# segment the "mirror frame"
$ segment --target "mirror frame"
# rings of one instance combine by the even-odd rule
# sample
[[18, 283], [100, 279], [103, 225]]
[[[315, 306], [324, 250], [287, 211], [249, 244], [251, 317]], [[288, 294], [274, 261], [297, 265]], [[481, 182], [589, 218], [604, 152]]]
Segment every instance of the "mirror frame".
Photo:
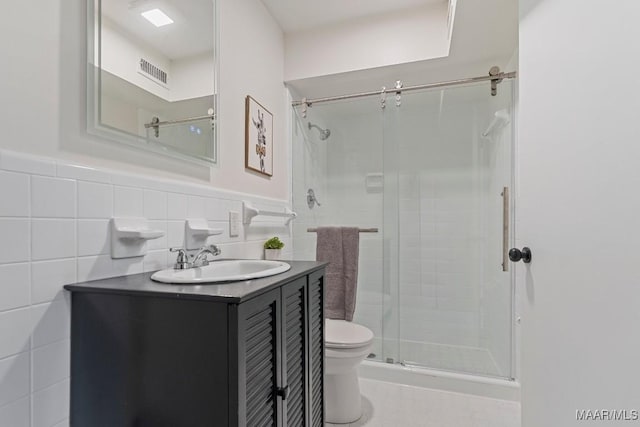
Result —
[[102, 85], [101, 78], [101, 30], [102, 22], [101, 5], [103, 0], [87, 0], [87, 13], [86, 38], [87, 42], [86, 75], [87, 80], [86, 85], [86, 129], [89, 134], [136, 149], [166, 156], [207, 166], [212, 166], [218, 164], [219, 119], [218, 115], [219, 107], [219, 63], [218, 59], [219, 41], [218, 0], [211, 0], [213, 4], [214, 40], [214, 67], [213, 71], [214, 81], [213, 107], [215, 117], [212, 146], [212, 157], [199, 156], [184, 153], [165, 145], [150, 143], [147, 138], [137, 136], [119, 129], [101, 123], [101, 101], [100, 93]]

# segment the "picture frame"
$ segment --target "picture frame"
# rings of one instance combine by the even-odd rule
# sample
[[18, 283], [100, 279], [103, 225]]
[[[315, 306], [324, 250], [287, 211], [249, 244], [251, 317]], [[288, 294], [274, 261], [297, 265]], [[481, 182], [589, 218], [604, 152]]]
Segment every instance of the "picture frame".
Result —
[[245, 100], [245, 168], [270, 177], [273, 176], [273, 115], [263, 106], [252, 97], [248, 95]]

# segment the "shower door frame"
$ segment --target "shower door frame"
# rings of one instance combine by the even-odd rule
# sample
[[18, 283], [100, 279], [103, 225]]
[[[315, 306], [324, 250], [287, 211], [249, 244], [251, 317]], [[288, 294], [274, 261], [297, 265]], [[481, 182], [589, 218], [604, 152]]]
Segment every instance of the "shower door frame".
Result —
[[[510, 304], [510, 376], [503, 376], [485, 375], [481, 373], [468, 372], [436, 368], [425, 365], [409, 365], [421, 370], [464, 375], [474, 376], [500, 381], [514, 381], [519, 377], [518, 346], [520, 339], [517, 316], [518, 310], [517, 302], [518, 298], [514, 268], [509, 268]], [[517, 84], [511, 84], [510, 103], [511, 121], [509, 125], [511, 133], [509, 163], [510, 170], [509, 185], [510, 196], [509, 201], [509, 228], [510, 232], [508, 237], [509, 247], [513, 247], [516, 239], [516, 223], [515, 219], [517, 194], [515, 185], [517, 138], [516, 130], [517, 116]], [[403, 363], [395, 358], [386, 361], [385, 341], [389, 339], [387, 323], [384, 318], [384, 287], [389, 284], [384, 283], [381, 292], [381, 301], [383, 305], [380, 315], [383, 329], [381, 338], [383, 350], [379, 358], [370, 360], [376, 362], [386, 362], [396, 364]], [[296, 119], [296, 106], [294, 101], [291, 126], [292, 131], [291, 138], [292, 143], [297, 143], [293, 130], [295, 128], [297, 119], [306, 119], [305, 107], [311, 106], [303, 103], [296, 104], [303, 106], [301, 113]], [[292, 206], [297, 196], [302, 199], [302, 195], [295, 194], [292, 190]], [[293, 189], [294, 172], [290, 177], [291, 188]], [[388, 231], [385, 223], [381, 231], [386, 235]], [[386, 252], [385, 244], [387, 237], [383, 235], [382, 244]], [[389, 272], [386, 265], [382, 274], [386, 276]], [[516, 73], [509, 73], [509, 78], [514, 78]], [[292, 172], [294, 166], [292, 153], [291, 158]], [[382, 150], [388, 145], [383, 141]], [[387, 109], [394, 107], [391, 105], [387, 105]], [[396, 300], [399, 307], [399, 301], [396, 294]], [[399, 334], [394, 340], [398, 341]], [[385, 253], [384, 260], [388, 259]], [[385, 201], [382, 206], [387, 206]]]

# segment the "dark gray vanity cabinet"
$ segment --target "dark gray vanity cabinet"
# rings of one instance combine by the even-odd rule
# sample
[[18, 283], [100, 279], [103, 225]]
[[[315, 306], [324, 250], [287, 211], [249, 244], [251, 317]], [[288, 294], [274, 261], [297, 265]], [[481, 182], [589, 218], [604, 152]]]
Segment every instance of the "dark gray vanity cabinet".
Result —
[[[116, 290], [112, 278], [107, 289], [94, 282], [67, 286], [72, 292], [72, 331], [71, 426], [135, 427], [274, 426], [281, 427], [324, 426], [323, 381], [324, 346], [323, 282], [324, 268], [313, 270], [277, 280], [258, 279], [259, 291], [239, 297], [211, 297], [179, 293], [127, 292], [123, 289]], [[166, 286], [144, 283], [165, 290]]]
[[237, 317], [238, 341], [237, 373], [239, 389], [237, 394], [240, 419], [246, 420], [246, 426], [324, 426], [323, 380], [324, 347], [323, 278], [322, 273], [315, 273], [282, 286], [279, 290], [270, 292], [252, 300], [234, 307], [238, 311], [230, 316]]

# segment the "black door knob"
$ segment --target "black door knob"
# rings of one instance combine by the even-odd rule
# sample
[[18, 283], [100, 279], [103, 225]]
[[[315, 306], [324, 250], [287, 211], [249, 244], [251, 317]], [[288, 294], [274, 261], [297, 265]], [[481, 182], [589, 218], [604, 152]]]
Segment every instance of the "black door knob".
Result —
[[530, 263], [532, 258], [532, 254], [530, 248], [526, 247], [523, 247], [522, 250], [515, 248], [510, 249], [509, 254], [509, 259], [513, 262], [517, 262], [521, 260], [525, 263]]
[[283, 388], [284, 387], [277, 387], [276, 390], [276, 395], [282, 397], [283, 401], [287, 399], [289, 392], [289, 387], [288, 385]]

